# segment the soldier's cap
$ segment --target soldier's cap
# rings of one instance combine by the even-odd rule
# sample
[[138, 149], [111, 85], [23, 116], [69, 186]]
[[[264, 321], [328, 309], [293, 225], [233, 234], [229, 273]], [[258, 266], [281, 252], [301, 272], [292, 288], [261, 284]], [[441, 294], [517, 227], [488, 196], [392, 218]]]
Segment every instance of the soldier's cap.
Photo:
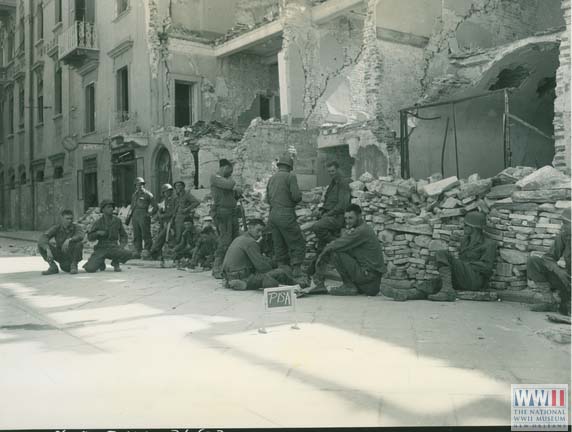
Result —
[[173, 185], [175, 187], [178, 185], [176, 184], [180, 184], [184, 187], [186, 186], [185, 183], [185, 182], [178, 180], [180, 181], [176, 181]]
[[144, 179], [145, 178], [139, 177], [137, 177], [134, 182], [135, 185], [141, 184], [145, 184], [146, 183]]
[[189, 216], [185, 217], [184, 220], [185, 223], [188, 222], [194, 223], [194, 221], [193, 217]]
[[109, 199], [105, 199], [100, 202], [100, 211], [102, 211], [106, 206], [111, 205], [114, 209], [115, 207], [115, 203], [111, 200]]
[[572, 211], [570, 207], [562, 210], [561, 214], [562, 220], [566, 221], [569, 223], [571, 223], [571, 213]]
[[486, 223], [486, 219], [484, 214], [479, 212], [474, 211], [467, 214], [464, 219], [464, 223], [469, 226], [476, 228], [482, 229], [485, 225]]
[[291, 168], [293, 168], [293, 161], [290, 155], [288, 154], [283, 154], [278, 160], [277, 165], [285, 165]]
[[204, 218], [203, 216], [203, 221], [206, 222], [212, 222], [213, 220], [214, 219], [210, 216], [205, 216]]
[[163, 184], [161, 187], [161, 192], [166, 192], [164, 191], [172, 190], [173, 188], [170, 184], [166, 183], [168, 184]]

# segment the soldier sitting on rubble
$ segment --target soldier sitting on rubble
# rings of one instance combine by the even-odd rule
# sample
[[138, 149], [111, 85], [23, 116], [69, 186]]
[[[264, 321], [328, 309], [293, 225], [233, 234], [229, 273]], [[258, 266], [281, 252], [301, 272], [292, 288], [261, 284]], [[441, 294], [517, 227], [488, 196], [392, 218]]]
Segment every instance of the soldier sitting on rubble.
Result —
[[[385, 270], [382, 247], [373, 228], [363, 220], [361, 207], [352, 203], [345, 211], [344, 215], [346, 227], [339, 238], [328, 243], [316, 260], [316, 272], [313, 279], [314, 287], [302, 291], [307, 294], [352, 295], [364, 294], [372, 297], [379, 293], [382, 273]], [[341, 276], [343, 284], [337, 287], [326, 287], [324, 283], [325, 279], [324, 271], [328, 260], [332, 261], [335, 268]]]
[[93, 225], [88, 233], [88, 241], [97, 241], [92, 254], [83, 267], [87, 272], [92, 273], [98, 270], [105, 271], [106, 267], [105, 260], [110, 259], [115, 272], [121, 272], [120, 264], [132, 259], [134, 254], [125, 248], [128, 242], [128, 237], [120, 218], [114, 215], [115, 204], [110, 200], [103, 200], [100, 205], [100, 210], [102, 215]]
[[406, 290], [395, 289], [388, 287], [383, 287], [383, 294], [399, 301], [425, 299], [436, 301], [456, 301], [456, 290], [479, 291], [484, 289], [493, 271], [498, 247], [494, 241], [485, 237], [483, 230], [486, 222], [484, 213], [472, 212], [466, 215], [464, 219], [464, 236], [461, 242], [459, 253], [459, 258], [455, 258], [448, 250], [436, 251], [435, 258], [440, 276], [439, 280], [420, 283], [415, 288]]
[[189, 268], [194, 269], [197, 265], [201, 266], [203, 270], [208, 270], [212, 269], [214, 258], [214, 254], [216, 250], [218, 238], [214, 227], [212, 224], [212, 217], [208, 216], [203, 218], [203, 227], [199, 235], [192, 257]]
[[291, 285], [296, 284], [291, 275], [284, 268], [279, 268], [273, 269], [271, 260], [261, 254], [258, 242], [261, 236], [265, 226], [264, 222], [259, 219], [253, 219], [248, 222], [248, 230], [234, 240], [229, 247], [226, 253], [223, 263], [222, 268], [227, 287], [236, 290], [254, 290], [274, 287], [278, 287], [280, 284]]
[[[557, 292], [560, 298], [560, 303], [546, 303], [535, 305], [530, 308], [534, 311], [554, 311], [557, 309], [562, 315], [570, 315], [571, 271], [571, 208], [563, 210], [562, 215], [563, 224], [560, 232], [555, 238], [552, 246], [548, 252], [542, 257], [534, 256], [530, 256], [527, 262], [527, 278], [535, 282], [548, 282], [550, 286], [551, 291]], [[565, 269], [561, 268], [557, 263], [562, 257], [565, 264]]]
[[57, 264], [58, 262], [62, 271], [74, 274], [78, 274], [78, 262], [82, 260], [83, 242], [84, 234], [80, 227], [73, 222], [73, 212], [70, 210], [64, 210], [60, 213], [61, 217], [61, 224], [54, 225], [40, 236], [38, 243], [38, 249], [43, 259], [50, 265], [47, 270], [42, 272], [42, 275], [48, 275], [57, 274], [59, 271]]
[[175, 263], [179, 269], [184, 266], [185, 261], [190, 261], [193, 255], [193, 251], [195, 248], [198, 238], [198, 234], [194, 224], [193, 218], [190, 216], [186, 216], [183, 222], [183, 230], [179, 241], [175, 248]]

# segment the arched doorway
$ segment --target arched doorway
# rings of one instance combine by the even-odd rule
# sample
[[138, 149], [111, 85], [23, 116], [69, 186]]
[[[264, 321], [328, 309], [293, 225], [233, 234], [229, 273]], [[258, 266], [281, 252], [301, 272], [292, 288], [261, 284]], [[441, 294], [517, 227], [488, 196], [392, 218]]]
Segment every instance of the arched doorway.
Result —
[[172, 177], [171, 158], [168, 150], [163, 146], [158, 152], [156, 156], [155, 163], [155, 172], [156, 186], [155, 195], [159, 200], [161, 196], [160, 188], [162, 184], [168, 183], [172, 183]]

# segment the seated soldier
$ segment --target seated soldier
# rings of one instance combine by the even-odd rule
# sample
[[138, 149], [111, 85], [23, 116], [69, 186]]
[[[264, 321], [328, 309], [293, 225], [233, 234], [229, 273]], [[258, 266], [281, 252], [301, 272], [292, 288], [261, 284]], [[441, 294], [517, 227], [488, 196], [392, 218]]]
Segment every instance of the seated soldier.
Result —
[[[527, 275], [530, 280], [537, 282], [549, 282], [551, 291], [559, 293], [560, 303], [534, 305], [531, 310], [540, 311], [552, 311], [557, 309], [562, 315], [570, 315], [571, 275], [571, 211], [569, 207], [562, 212], [562, 219], [563, 223], [560, 233], [555, 237], [553, 245], [547, 253], [542, 257], [534, 256], [530, 256], [527, 262]], [[562, 257], [565, 264], [565, 269], [562, 269], [557, 263]]]
[[190, 260], [192, 257], [194, 248], [195, 248], [198, 239], [198, 235], [194, 225], [193, 217], [188, 216], [184, 218], [183, 227], [183, 231], [181, 235], [180, 239], [174, 251], [175, 253], [175, 261], [180, 267], [182, 264], [182, 260]]
[[[365, 294], [372, 297], [379, 293], [382, 274], [384, 270], [383, 252], [382, 247], [373, 228], [362, 219], [362, 210], [357, 204], [350, 204], [346, 210], [344, 216], [346, 227], [339, 238], [327, 244], [316, 261], [316, 273], [314, 277], [315, 286], [305, 292], [309, 294], [328, 293], [332, 295], [352, 295]], [[330, 259], [342, 279], [343, 283], [340, 287], [325, 287], [324, 278], [325, 259]]]
[[222, 265], [223, 275], [229, 288], [236, 290], [254, 290], [266, 288], [277, 287], [281, 284], [291, 285], [295, 283], [291, 275], [285, 270], [281, 268], [273, 269], [270, 259], [261, 254], [259, 245], [257, 242], [261, 236], [265, 225], [263, 221], [259, 219], [253, 219], [248, 222], [248, 230], [238, 237], [233, 240], [227, 251]]
[[44, 275], [50, 275], [59, 273], [57, 262], [63, 271], [72, 274], [78, 274], [78, 262], [82, 260], [83, 244], [84, 233], [78, 225], [73, 222], [73, 212], [70, 210], [64, 210], [60, 213], [61, 219], [60, 224], [53, 226], [42, 234], [38, 242], [38, 250], [45, 261], [49, 264], [49, 268], [41, 273]]
[[123, 225], [121, 219], [113, 214], [115, 206], [112, 200], [103, 200], [100, 205], [100, 210], [102, 215], [93, 225], [88, 233], [88, 240], [93, 241], [98, 240], [93, 253], [83, 267], [87, 272], [92, 273], [98, 270], [105, 271], [106, 267], [105, 260], [110, 259], [115, 272], [121, 272], [120, 264], [126, 262], [133, 257], [133, 253], [125, 248], [128, 242], [128, 237]]
[[214, 254], [216, 250], [218, 240], [214, 226], [212, 224], [212, 217], [208, 216], [203, 219], [203, 228], [198, 237], [197, 243], [192, 256], [190, 267], [193, 270], [198, 264], [205, 270], [212, 269], [214, 258]]

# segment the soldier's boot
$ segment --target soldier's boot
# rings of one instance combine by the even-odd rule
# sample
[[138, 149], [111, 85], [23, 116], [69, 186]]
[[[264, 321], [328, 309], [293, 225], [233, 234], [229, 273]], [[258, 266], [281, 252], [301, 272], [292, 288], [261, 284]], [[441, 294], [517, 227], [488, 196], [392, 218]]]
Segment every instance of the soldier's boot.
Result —
[[303, 291], [307, 294], [326, 294], [329, 292], [328, 291], [325, 285], [325, 277], [324, 277], [320, 275], [314, 274], [312, 281], [312, 285], [308, 288]]
[[100, 265], [99, 268], [100, 271], [105, 271], [106, 269], [106, 265], [104, 260]]
[[569, 316], [571, 315], [571, 311], [570, 296], [568, 295], [564, 295], [566, 296], [562, 296], [561, 301], [560, 301], [558, 310], [562, 315]]
[[223, 278], [222, 271], [222, 260], [220, 257], [216, 257], [214, 262], [212, 272], [212, 276], [216, 279], [221, 279]]
[[330, 295], [339, 296], [352, 296], [360, 294], [355, 284], [346, 282], [339, 286], [335, 286], [328, 288], [328, 292]]
[[111, 263], [113, 267], [115, 273], [116, 272], [121, 272], [122, 270], [120, 266], [120, 264], [119, 262], [115, 262], [111, 261], [113, 262]]
[[247, 284], [245, 281], [237, 279], [233, 279], [235, 280], [230, 280], [228, 283], [228, 287], [233, 290], [235, 290], [242, 291], [247, 289]]
[[78, 274], [78, 266], [77, 262], [72, 262], [70, 266], [70, 274], [74, 274], [72, 275]]
[[301, 264], [296, 264], [292, 266], [292, 277], [297, 284], [302, 288], [305, 288], [311, 285], [308, 277], [302, 270], [302, 268]]
[[51, 275], [59, 273], [59, 270], [56, 263], [53, 261], [49, 261], [49, 268], [41, 273], [43, 274], [41, 275]]
[[433, 294], [428, 296], [429, 300], [434, 301], [442, 301], [451, 302], [456, 300], [456, 293], [454, 290], [452, 283], [452, 275], [451, 270], [449, 266], [443, 266], [438, 269], [440, 275], [441, 281], [441, 290], [437, 294]]
[[142, 258], [142, 254], [140, 250], [135, 250], [132, 255], [132, 258], [135, 259], [140, 259]]

